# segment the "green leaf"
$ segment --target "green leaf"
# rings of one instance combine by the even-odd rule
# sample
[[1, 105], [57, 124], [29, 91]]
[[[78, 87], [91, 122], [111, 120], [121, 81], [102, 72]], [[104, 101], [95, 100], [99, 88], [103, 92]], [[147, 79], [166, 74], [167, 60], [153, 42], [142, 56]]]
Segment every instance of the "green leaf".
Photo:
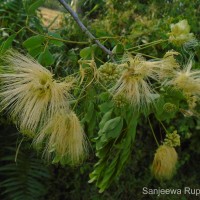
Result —
[[38, 47], [30, 49], [28, 49], [29, 54], [33, 57], [36, 58], [43, 50], [44, 49], [43, 46], [38, 46]]
[[163, 96], [159, 96], [161, 97], [157, 100], [155, 108], [156, 108], [156, 114], [160, 115], [161, 114], [163, 113], [163, 107], [165, 103], [164, 97]]
[[117, 117], [115, 118], [110, 120], [106, 122], [102, 130], [103, 134], [104, 133], [108, 132], [112, 130], [119, 124], [122, 119], [121, 117]]
[[131, 116], [130, 117], [127, 121], [127, 134], [131, 136], [132, 140], [136, 139], [135, 138], [136, 133], [136, 129], [138, 122], [139, 115], [138, 114], [134, 114]]
[[106, 169], [101, 172], [103, 172], [102, 175], [102, 180], [100, 179], [97, 180], [97, 184], [100, 189], [99, 192], [100, 193], [104, 192], [105, 189], [108, 188], [115, 176], [116, 167], [118, 159], [118, 153], [113, 159], [111, 163], [109, 163], [109, 166], [105, 168]]
[[115, 54], [123, 54], [124, 52], [124, 46], [123, 45], [119, 43], [120, 44], [118, 44], [113, 48], [112, 52]]
[[96, 49], [97, 45], [95, 44], [90, 47], [86, 47], [80, 51], [80, 57], [84, 59], [91, 59], [92, 57], [92, 52], [93, 54]]
[[100, 129], [104, 129], [103, 128], [106, 122], [110, 119], [112, 114], [112, 110], [107, 112], [106, 112], [103, 117], [99, 125]]
[[104, 113], [108, 111], [109, 110], [111, 110], [114, 106], [114, 105], [113, 101], [110, 101], [103, 103], [100, 105], [99, 104], [100, 111]]
[[4, 41], [0, 48], [0, 53], [2, 54], [3, 53], [11, 47], [13, 41], [16, 36], [16, 34], [11, 35], [10, 37], [8, 37], [6, 41]]
[[48, 48], [46, 48], [44, 52], [40, 53], [39, 57], [38, 58], [39, 63], [44, 66], [48, 66], [53, 64], [55, 60], [53, 56], [50, 52]]
[[[176, 114], [178, 110], [180, 101], [182, 100], [183, 96], [181, 93], [182, 92], [176, 91], [174, 89], [174, 93], [172, 92], [173, 90], [167, 90], [167, 93], [161, 95], [159, 99], [157, 100], [155, 110], [155, 114], [156, 118], [162, 121], [169, 120], [175, 117]], [[173, 110], [169, 111], [168, 112], [165, 108], [164, 110], [165, 103], [166, 104], [168, 103], [173, 105], [176, 107]], [[175, 95], [176, 93], [177, 95], [177, 96]]]
[[117, 124], [114, 129], [108, 132], [106, 132], [106, 137], [109, 138], [117, 138], [120, 134], [122, 130], [123, 126], [123, 120], [120, 116], [119, 119], [115, 120], [117, 121]]
[[45, 37], [41, 35], [36, 35], [38, 36], [33, 36], [29, 38], [25, 41], [23, 42], [23, 46], [28, 49], [33, 49], [42, 45], [42, 44], [45, 40]]
[[72, 61], [72, 62], [76, 64], [78, 60], [78, 57], [74, 49], [70, 49], [72, 50], [69, 50], [67, 54], [67, 58]]
[[94, 102], [90, 101], [88, 106], [86, 106], [86, 111], [85, 111], [86, 113], [84, 117], [84, 120], [87, 124], [87, 130], [88, 136], [92, 136], [94, 133], [95, 127], [96, 129], [96, 125], [97, 119], [96, 121], [97, 116], [96, 118], [97, 112], [95, 111], [95, 107]]
[[184, 98], [184, 97], [183, 93], [179, 90], [172, 88], [168, 88], [166, 91], [168, 96], [177, 101], [179, 100], [183, 100]]
[[94, 103], [93, 102], [89, 102], [89, 104], [87, 108], [87, 112], [85, 116], [85, 120], [86, 122], [90, 122], [92, 119], [93, 114], [94, 110]]
[[[96, 185], [99, 189], [99, 192], [102, 192], [110, 186], [112, 182], [121, 172], [128, 160], [130, 156], [132, 148], [133, 143], [135, 139], [136, 131], [138, 120], [139, 114], [135, 113], [131, 110], [127, 108], [123, 119], [121, 116], [119, 116], [112, 119], [109, 118], [114, 114], [112, 111], [105, 113], [101, 121], [100, 126], [99, 137], [96, 138], [96, 155], [99, 159], [97, 163], [96, 163], [94, 167], [94, 171], [90, 175], [90, 182], [96, 181]], [[127, 126], [122, 132], [122, 128], [126, 125]], [[102, 129], [103, 121], [105, 124]], [[106, 122], [105, 123], [106, 119], [110, 119]]]
[[110, 93], [108, 92], [103, 92], [99, 95], [99, 99], [104, 102], [108, 101], [108, 100], [110, 97]]
[[83, 49], [80, 51], [80, 57], [84, 59], [89, 59], [91, 55], [92, 51], [91, 47], [87, 47]]
[[[63, 46], [65, 44], [63, 42], [55, 39], [50, 39], [50, 43], [55, 45], [59, 47]], [[61, 34], [50, 32], [49, 31], [48, 35], [54, 38], [61, 39], [63, 38], [59, 35]]]
[[29, 6], [28, 10], [28, 14], [30, 15], [34, 14], [37, 9], [41, 6], [42, 6], [42, 4], [46, 1], [44, 0], [39, 0], [35, 2]]

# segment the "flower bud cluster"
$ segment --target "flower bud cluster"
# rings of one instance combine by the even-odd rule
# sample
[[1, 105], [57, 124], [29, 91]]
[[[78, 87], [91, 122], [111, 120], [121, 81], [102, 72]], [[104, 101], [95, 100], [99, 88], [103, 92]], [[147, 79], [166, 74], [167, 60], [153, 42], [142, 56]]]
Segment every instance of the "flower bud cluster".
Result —
[[175, 104], [169, 103], [165, 103], [163, 107], [163, 110], [167, 112], [167, 113], [171, 113], [176, 111], [177, 110], [177, 106]]
[[116, 97], [115, 95], [113, 99], [116, 106], [116, 107], [120, 107], [118, 108], [123, 107], [128, 103], [126, 98], [122, 95], [117, 95]]
[[174, 133], [169, 133], [167, 134], [165, 139], [164, 140], [164, 144], [168, 146], [173, 147], [180, 146], [180, 135], [176, 133], [178, 132], [176, 131], [176, 130], [172, 132]]
[[122, 70], [124, 70], [121, 67], [116, 64], [112, 63], [106, 63], [102, 65], [101, 65], [99, 69], [101, 79], [103, 80], [105, 84], [113, 84], [120, 78]]

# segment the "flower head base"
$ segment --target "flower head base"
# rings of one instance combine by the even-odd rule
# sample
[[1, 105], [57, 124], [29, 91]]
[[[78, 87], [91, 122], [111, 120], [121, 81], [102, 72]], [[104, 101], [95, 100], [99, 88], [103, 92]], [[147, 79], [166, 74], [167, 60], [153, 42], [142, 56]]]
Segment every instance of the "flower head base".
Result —
[[52, 79], [53, 76], [48, 70], [41, 66], [41, 65], [31, 58], [23, 55], [14, 51], [12, 51], [5, 55], [2, 59], [6, 65], [8, 72], [4, 74], [0, 74], [1, 85], [0, 94], [1, 101], [0, 103], [2, 110], [6, 109], [9, 113], [11, 117], [17, 124], [21, 130], [35, 132], [41, 125], [45, 120], [51, 118], [57, 111], [57, 110], [62, 108], [68, 112], [69, 108], [69, 100], [70, 96], [68, 92], [71, 87], [72, 83], [64, 83], [66, 82], [59, 83]]
[[161, 181], [166, 180], [170, 180], [174, 174], [176, 169], [176, 165], [178, 158], [178, 156], [174, 148], [166, 145], [161, 145], [157, 150], [154, 156], [153, 164], [152, 165], [152, 173], [157, 180]]
[[158, 96], [158, 95], [153, 93], [153, 89], [151, 88], [151, 84], [148, 78], [156, 79], [157, 76], [155, 72], [155, 67], [154, 63], [148, 62], [147, 62], [140, 56], [136, 56], [135, 58], [129, 57], [128, 60], [128, 64], [126, 68], [123, 72], [120, 78], [116, 84], [112, 89], [113, 95], [114, 93], [114, 98], [119, 95], [125, 96], [127, 100], [134, 106], [139, 109], [143, 107], [144, 108], [148, 108], [149, 104], [153, 102]]
[[45, 142], [45, 146], [44, 153], [48, 156], [46, 157], [50, 157], [53, 155], [58, 157], [61, 159], [65, 159], [66, 157], [69, 161], [69, 163], [73, 165], [79, 163], [83, 158], [86, 154], [86, 142], [84, 132], [82, 128], [79, 120], [74, 112], [67, 113], [63, 112], [57, 112], [55, 116], [48, 122], [46, 124], [41, 130], [37, 136], [35, 140], [36, 147], [37, 146], [43, 146], [44, 141]]
[[194, 38], [194, 34], [192, 33], [190, 33], [190, 27], [187, 21], [188, 20], [183, 20], [175, 24], [171, 24], [171, 33], [169, 33], [170, 37], [169, 36], [169, 41], [178, 46], [180, 46], [189, 41], [193, 40]]

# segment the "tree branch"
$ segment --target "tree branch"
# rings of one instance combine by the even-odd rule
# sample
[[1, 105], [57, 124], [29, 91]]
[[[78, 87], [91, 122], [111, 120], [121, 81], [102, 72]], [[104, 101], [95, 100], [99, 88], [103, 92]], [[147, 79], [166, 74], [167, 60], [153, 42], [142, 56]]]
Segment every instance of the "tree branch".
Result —
[[100, 42], [100, 41], [95, 38], [92, 34], [85, 26], [80, 20], [78, 16], [65, 1], [66, 0], [58, 0], [63, 6], [70, 14], [73, 18], [84, 33], [88, 35], [88, 37], [98, 45], [105, 53], [109, 55], [113, 62], [114, 61], [115, 61], [113, 57], [113, 53], [103, 45]]

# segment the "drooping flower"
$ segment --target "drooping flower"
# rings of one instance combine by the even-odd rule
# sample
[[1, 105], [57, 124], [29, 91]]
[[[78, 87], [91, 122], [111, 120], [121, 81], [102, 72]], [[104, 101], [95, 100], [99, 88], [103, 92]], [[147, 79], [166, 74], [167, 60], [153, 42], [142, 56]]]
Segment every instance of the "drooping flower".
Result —
[[182, 20], [175, 24], [171, 24], [171, 32], [168, 34], [170, 35], [169, 40], [171, 42], [174, 44], [179, 46], [194, 39], [194, 34], [192, 33], [190, 33], [190, 27], [187, 20]]
[[152, 173], [155, 178], [160, 181], [166, 180], [170, 180], [173, 176], [176, 170], [176, 166], [178, 158], [178, 156], [176, 150], [172, 147], [165, 145], [161, 145], [157, 150], [154, 156], [154, 158], [152, 166]]
[[60, 160], [67, 158], [72, 165], [79, 163], [85, 156], [87, 151], [86, 144], [86, 140], [84, 132], [82, 127], [78, 118], [74, 112], [67, 113], [63, 111], [58, 111], [44, 126], [41, 130], [36, 137], [35, 141], [35, 145], [41, 147], [39, 146], [44, 146], [44, 154], [48, 157], [56, 156], [60, 158]]
[[35, 132], [44, 121], [52, 117], [56, 113], [58, 109], [64, 109], [67, 113], [69, 110], [69, 100], [70, 96], [68, 92], [72, 85], [72, 82], [56, 82], [53, 78], [53, 74], [30, 57], [26, 56], [12, 50], [1, 58], [5, 66], [0, 66], [0, 68], [4, 68], [6, 72], [0, 75], [0, 96], [1, 100], [0, 105], [2, 109], [7, 111], [11, 117], [19, 127], [21, 131], [28, 131]]
[[157, 79], [156, 67], [155, 63], [146, 61], [140, 56], [139, 55], [134, 58], [130, 56], [128, 58], [128, 64], [126, 68], [123, 72], [120, 78], [117, 82], [116, 84], [111, 90], [114, 96], [114, 98], [119, 95], [125, 96], [127, 100], [134, 106], [139, 109], [143, 107], [144, 108], [148, 108], [149, 104], [154, 102], [155, 98], [157, 98], [159, 94], [154, 93], [149, 78], [153, 79]]

